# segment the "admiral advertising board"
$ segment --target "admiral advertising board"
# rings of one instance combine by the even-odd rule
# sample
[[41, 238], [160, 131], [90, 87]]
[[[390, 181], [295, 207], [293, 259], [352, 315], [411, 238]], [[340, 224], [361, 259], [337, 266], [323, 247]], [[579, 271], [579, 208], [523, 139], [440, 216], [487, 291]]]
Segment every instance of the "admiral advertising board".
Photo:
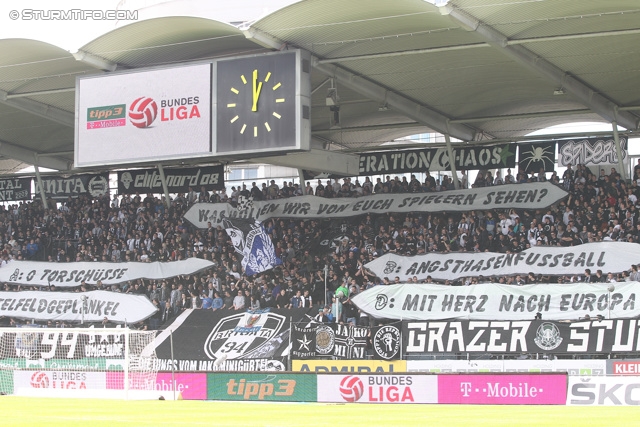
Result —
[[292, 370], [298, 372], [305, 372], [328, 373], [334, 372], [341, 373], [374, 373], [397, 372], [406, 372], [406, 362], [402, 360], [393, 361], [371, 360], [292, 360]]
[[403, 375], [399, 374], [389, 375], [318, 375], [317, 379], [318, 385], [318, 402], [347, 403], [401, 403], [405, 404], [416, 403], [438, 403], [438, 377], [426, 375]]
[[500, 375], [463, 375], [437, 375], [438, 389], [438, 403], [451, 404], [498, 404], [521, 405], [564, 405], [567, 399], [567, 379], [566, 374], [501, 375]]
[[211, 64], [200, 64], [153, 70], [117, 73], [78, 78], [76, 85], [76, 124], [75, 165], [79, 167], [98, 166], [106, 164], [123, 164], [138, 160], [178, 159], [211, 155], [210, 121], [211, 107]]
[[627, 376], [623, 377], [570, 377], [568, 385], [568, 394], [566, 402], [567, 405], [576, 406], [636, 406], [640, 405], [640, 376]]
[[213, 400], [267, 401], [312, 402], [317, 402], [317, 387], [316, 374], [295, 374], [289, 373], [275, 374], [213, 373], [207, 375], [208, 392], [207, 398]]
[[[224, 371], [263, 371], [280, 372], [286, 370], [288, 362], [290, 325], [292, 321], [301, 321], [312, 309], [294, 309], [288, 310], [265, 309], [261, 310], [239, 312], [231, 311], [187, 310], [155, 338], [153, 343], [158, 358], [156, 368], [161, 371], [169, 371], [173, 370], [205, 372]], [[173, 355], [170, 342], [173, 341]]]

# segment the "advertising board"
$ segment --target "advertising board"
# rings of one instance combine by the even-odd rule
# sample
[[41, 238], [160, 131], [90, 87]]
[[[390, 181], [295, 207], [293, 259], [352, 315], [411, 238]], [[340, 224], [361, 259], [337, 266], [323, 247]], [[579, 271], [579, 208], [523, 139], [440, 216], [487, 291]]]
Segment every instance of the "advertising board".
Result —
[[640, 405], [640, 376], [627, 376], [623, 377], [590, 377], [586, 378], [580, 377], [570, 377], [566, 405], [572, 405], [597, 406], [636, 406]]
[[451, 374], [449, 375], [438, 375], [438, 403], [451, 404], [479, 404], [550, 405], [564, 405], [567, 397], [567, 376], [563, 374], [499, 375], [492, 374], [460, 375]]
[[207, 375], [207, 398], [213, 400], [269, 401], [308, 402], [317, 402], [317, 387], [316, 374], [263, 374], [241, 373], [212, 373]]
[[416, 375], [388, 374], [386, 375], [318, 375], [318, 402], [351, 403], [438, 403], [438, 380], [436, 375]]
[[371, 373], [376, 372], [406, 372], [406, 361], [400, 361], [364, 360], [292, 360], [292, 370], [302, 372], [316, 372], [320, 373], [337, 372]]

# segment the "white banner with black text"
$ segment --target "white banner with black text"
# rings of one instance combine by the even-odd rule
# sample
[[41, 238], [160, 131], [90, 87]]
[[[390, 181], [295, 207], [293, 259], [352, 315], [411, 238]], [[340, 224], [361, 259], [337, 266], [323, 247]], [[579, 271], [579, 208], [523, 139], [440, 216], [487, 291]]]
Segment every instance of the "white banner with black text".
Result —
[[101, 322], [106, 317], [110, 322], [123, 323], [135, 323], [143, 320], [154, 314], [157, 310], [146, 296], [103, 291], [94, 291], [78, 293], [27, 291], [20, 292], [0, 292], [0, 316], [41, 321], [95, 322]]
[[200, 203], [191, 207], [184, 217], [198, 228], [209, 228], [209, 223], [216, 226], [229, 218], [255, 219], [261, 221], [276, 217], [296, 218], [301, 219], [347, 217], [368, 214], [381, 214], [397, 212], [412, 212], [417, 211], [428, 212], [461, 211], [517, 208], [536, 209], [547, 207], [568, 195], [564, 190], [548, 182], [539, 182], [488, 187], [466, 190], [456, 190], [439, 192], [391, 194], [381, 194], [357, 198], [327, 198], [312, 196], [303, 196], [278, 200], [254, 201], [251, 206], [245, 209], [238, 209], [227, 203], [210, 204]]
[[170, 262], [131, 262], [123, 263], [91, 262], [56, 263], [46, 262], [24, 261], [11, 261], [0, 269], [0, 281], [5, 282], [35, 286], [77, 287], [84, 281], [88, 284], [96, 284], [98, 280], [105, 284], [116, 284], [143, 278], [148, 279], [161, 279], [173, 277], [180, 275], [189, 275], [213, 266], [212, 262], [197, 258], [190, 258], [185, 260]]
[[517, 253], [466, 252], [434, 253], [412, 256], [404, 256], [388, 253], [366, 264], [365, 267], [381, 278], [387, 276], [399, 277], [401, 281], [407, 281], [415, 276], [421, 281], [429, 276], [435, 280], [454, 280], [462, 277], [477, 276], [504, 276], [520, 274], [526, 275], [531, 272], [537, 275], [583, 275], [586, 269], [591, 269], [592, 273], [601, 270], [606, 273], [617, 273], [629, 270], [631, 265], [638, 262], [638, 247], [637, 243], [619, 242], [600, 242], [568, 247], [536, 246]]
[[640, 306], [635, 308], [636, 298], [640, 283], [636, 282], [612, 283], [535, 284], [519, 286], [495, 284], [482, 284], [458, 287], [428, 284], [403, 284], [374, 287], [352, 297], [352, 301], [364, 312], [374, 317], [398, 320], [432, 320], [455, 319], [480, 320], [532, 320], [538, 312], [546, 320], [577, 320], [588, 315], [593, 318], [599, 315], [605, 318], [633, 318], [640, 315]]

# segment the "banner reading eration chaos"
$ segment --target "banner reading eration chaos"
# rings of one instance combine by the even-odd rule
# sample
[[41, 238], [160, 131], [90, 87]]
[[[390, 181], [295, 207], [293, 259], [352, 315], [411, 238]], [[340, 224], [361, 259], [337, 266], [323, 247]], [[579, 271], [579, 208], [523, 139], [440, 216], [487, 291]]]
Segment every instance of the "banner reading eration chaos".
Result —
[[146, 296], [105, 291], [93, 291], [80, 293], [47, 292], [33, 291], [25, 291], [21, 292], [0, 292], [0, 316], [27, 319], [34, 319], [38, 321], [49, 320], [79, 322], [83, 320], [87, 322], [100, 322], [106, 317], [113, 322], [121, 322], [136, 323], [149, 317], [157, 311], [155, 307]]
[[451, 280], [471, 276], [503, 276], [530, 273], [548, 275], [583, 275], [586, 269], [617, 273], [628, 270], [632, 264], [636, 264], [638, 260], [638, 247], [637, 243], [619, 242], [598, 242], [569, 247], [536, 246], [518, 253], [507, 254], [486, 252], [474, 253], [464, 252], [442, 253], [431, 253], [413, 256], [401, 256], [389, 253], [366, 264], [365, 267], [381, 278], [387, 276], [399, 277], [401, 281], [406, 281], [415, 276], [421, 280], [429, 276], [436, 280]]
[[516, 208], [537, 209], [546, 207], [565, 197], [567, 193], [558, 187], [547, 182], [518, 184], [467, 190], [404, 194], [382, 194], [356, 198], [327, 198], [312, 196], [303, 196], [285, 199], [253, 202], [251, 207], [241, 211], [227, 203], [210, 204], [200, 203], [191, 207], [184, 217], [198, 228], [208, 228], [208, 222], [219, 225], [227, 218], [242, 218], [263, 221], [270, 218], [280, 217], [306, 219], [311, 218], [326, 218], [347, 217], [368, 214], [377, 214], [420, 211], [427, 212], [460, 211]]
[[373, 317], [398, 320], [405, 319], [425, 320], [454, 319], [487, 320], [531, 320], [539, 311], [544, 319], [557, 320], [576, 320], [587, 315], [594, 317], [600, 314], [606, 318], [631, 318], [640, 315], [640, 305], [636, 306], [636, 294], [640, 282], [622, 282], [614, 284], [608, 283], [538, 284], [518, 286], [495, 284], [482, 284], [460, 287], [425, 284], [405, 284], [374, 287], [354, 296], [352, 300], [360, 309]]
[[[224, 189], [224, 170], [222, 165], [215, 166], [175, 169], [164, 169], [165, 176], [169, 193], [187, 193], [190, 186], [195, 191], [200, 191], [203, 186], [208, 191]], [[118, 193], [123, 194], [148, 193], [163, 193], [161, 178], [157, 169], [138, 169], [138, 170], [118, 171]]]
[[621, 352], [636, 352], [640, 350], [640, 343], [637, 339], [640, 326], [637, 319], [621, 319], [617, 320], [585, 321], [567, 323], [542, 320], [516, 321], [409, 321], [403, 322], [402, 338], [403, 342], [403, 354], [409, 357], [435, 353], [486, 353], [509, 354], [536, 353], [562, 353], [585, 354]]
[[83, 280], [88, 284], [95, 284], [100, 280], [104, 284], [116, 284], [142, 278], [151, 279], [161, 279], [184, 275], [194, 274], [213, 265], [210, 261], [194, 258], [189, 258], [185, 260], [170, 262], [154, 262], [150, 263], [136, 262], [119, 263], [91, 262], [58, 263], [25, 261], [10, 261], [7, 265], [0, 269], [0, 281], [5, 282], [39, 286], [55, 285], [57, 287], [72, 287], [79, 286]]
[[[386, 151], [361, 154], [359, 162], [360, 167], [359, 176], [401, 173], [415, 173], [428, 171], [443, 171], [451, 169], [449, 152], [446, 147], [411, 150]], [[501, 145], [467, 146], [462, 147], [453, 145], [453, 153], [457, 170], [474, 170], [504, 168], [515, 168], [515, 146], [510, 144]]]

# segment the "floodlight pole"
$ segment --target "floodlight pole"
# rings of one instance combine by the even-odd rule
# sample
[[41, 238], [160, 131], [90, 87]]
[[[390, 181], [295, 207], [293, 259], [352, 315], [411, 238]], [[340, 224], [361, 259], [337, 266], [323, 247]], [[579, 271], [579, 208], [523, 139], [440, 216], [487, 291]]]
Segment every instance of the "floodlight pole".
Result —
[[40, 191], [39, 192], [42, 200], [43, 206], [44, 209], [48, 209], [45, 190], [43, 184], [40, 174], [39, 168], [37, 164], [34, 164], [34, 167], [36, 178], [38, 185]]
[[[612, 121], [612, 125], [614, 140], [616, 150], [616, 154], [618, 159], [618, 167], [622, 182], [626, 180], [626, 171], [624, 167], [624, 164], [622, 156], [622, 151], [619, 136], [617, 125], [617, 121]], [[627, 146], [629, 145], [627, 142]]]

